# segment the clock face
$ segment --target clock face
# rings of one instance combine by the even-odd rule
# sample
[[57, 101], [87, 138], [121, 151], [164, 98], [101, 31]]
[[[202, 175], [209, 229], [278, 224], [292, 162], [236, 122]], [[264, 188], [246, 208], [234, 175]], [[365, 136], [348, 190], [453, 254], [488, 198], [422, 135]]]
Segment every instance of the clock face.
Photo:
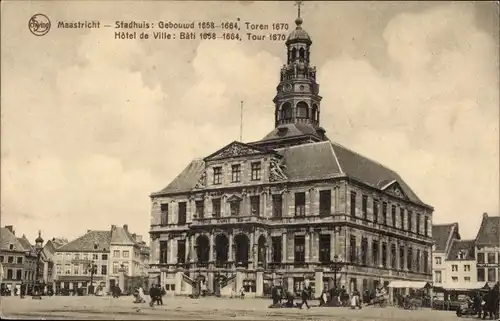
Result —
[[290, 92], [292, 90], [292, 86], [291, 84], [287, 84], [283, 86], [283, 91], [288, 92]]

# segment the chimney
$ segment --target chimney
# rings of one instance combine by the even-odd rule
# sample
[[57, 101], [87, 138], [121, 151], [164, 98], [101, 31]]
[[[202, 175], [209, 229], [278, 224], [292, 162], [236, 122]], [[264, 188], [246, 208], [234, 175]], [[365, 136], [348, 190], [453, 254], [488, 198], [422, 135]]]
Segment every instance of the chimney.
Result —
[[112, 231], [116, 229], [116, 225], [111, 225], [111, 229]]
[[88, 228], [87, 233], [90, 233], [92, 231], [89, 229]]
[[128, 226], [129, 225], [125, 224], [123, 225], [123, 229], [126, 229], [124, 230], [128, 232]]
[[9, 230], [9, 231], [15, 235], [15, 232], [12, 225], [8, 225], [4, 227]]
[[53, 243], [55, 241], [55, 237], [53, 237], [52, 239]]
[[488, 218], [488, 215], [485, 211], [483, 214], [483, 218]]
[[135, 235], [135, 240], [137, 243], [141, 243], [143, 240], [142, 235]]

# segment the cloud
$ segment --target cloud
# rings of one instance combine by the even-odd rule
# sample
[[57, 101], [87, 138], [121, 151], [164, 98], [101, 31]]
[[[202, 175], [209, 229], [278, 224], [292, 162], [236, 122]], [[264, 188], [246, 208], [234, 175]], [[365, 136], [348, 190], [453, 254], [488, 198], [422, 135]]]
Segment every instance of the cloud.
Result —
[[435, 222], [456, 221], [461, 223], [461, 231], [470, 237], [474, 236], [480, 223], [479, 214], [488, 210], [498, 215], [498, 135], [498, 78], [497, 51], [491, 38], [476, 27], [470, 7], [459, 4], [451, 4], [414, 14], [402, 14], [394, 18], [387, 26], [383, 34], [387, 44], [387, 55], [397, 72], [385, 75], [379, 72], [367, 61], [344, 56], [338, 59], [328, 61], [321, 69], [319, 78], [322, 85], [324, 122], [331, 123], [330, 137], [398, 171], [405, 178], [423, 200], [435, 207]]
[[[239, 137], [240, 101], [244, 101], [244, 141], [256, 141], [272, 130], [274, 123], [273, 99], [285, 53], [282, 44], [221, 41], [177, 42], [110, 41], [110, 34], [101, 30], [64, 38], [62, 43], [29, 38], [12, 40], [8, 55], [3, 53], [2, 77], [9, 77], [9, 82], [2, 82], [2, 166], [1, 171], [2, 219], [35, 238], [38, 229], [51, 236], [77, 237], [89, 229], [106, 229], [112, 224], [127, 224], [136, 232], [147, 234], [150, 217], [149, 194], [166, 186], [193, 158], [205, 156]], [[479, 224], [479, 214], [486, 210], [498, 214], [498, 56], [493, 38], [477, 27], [473, 7], [458, 3], [432, 7], [424, 11], [398, 13], [381, 27], [381, 19], [369, 20], [368, 12], [354, 10], [346, 4], [339, 4], [338, 16], [341, 22], [332, 23], [333, 31], [320, 25], [304, 25], [315, 41], [312, 56], [317, 63], [322, 101], [322, 124], [330, 138], [397, 170], [409, 183], [423, 200], [436, 207], [435, 221], [460, 221], [463, 234], [473, 236]], [[331, 21], [318, 6], [318, 12], [309, 14], [306, 21]], [[260, 13], [262, 22], [281, 8], [268, 12], [252, 4], [247, 8]], [[157, 14], [139, 7], [144, 16]], [[31, 52], [37, 52], [37, 59], [32, 59]], [[235, 16], [228, 10], [223, 16]]]

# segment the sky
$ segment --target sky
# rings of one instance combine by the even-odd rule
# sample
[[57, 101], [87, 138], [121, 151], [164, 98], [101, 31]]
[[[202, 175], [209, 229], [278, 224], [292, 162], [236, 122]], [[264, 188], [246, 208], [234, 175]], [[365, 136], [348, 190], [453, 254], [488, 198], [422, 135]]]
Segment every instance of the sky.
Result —
[[[57, 29], [57, 21], [95, 20], [107, 25], [119, 20], [140, 22], [235, 21], [267, 24], [288, 22], [292, 31], [297, 13], [293, 2], [182, 2], [2, 1], [1, 19], [1, 225], [13, 225], [17, 233], [35, 239], [39, 228], [45, 238], [65, 237], [71, 240], [84, 234], [89, 229], [104, 230], [113, 225], [128, 224], [130, 230], [147, 237], [150, 221], [150, 193], [163, 189], [192, 159], [208, 155], [239, 137], [240, 101], [244, 101], [243, 142], [260, 140], [274, 128], [273, 99], [279, 79], [279, 71], [286, 59], [284, 41], [177, 40], [115, 40], [113, 28], [87, 29]], [[498, 5], [493, 2], [307, 2], [302, 7], [303, 27], [313, 39], [311, 60], [317, 67], [322, 101], [321, 123], [330, 139], [396, 170], [424, 202], [434, 207], [433, 223], [459, 222], [462, 238], [475, 238], [484, 211], [497, 216], [499, 212], [499, 109]], [[46, 35], [37, 37], [30, 33], [27, 22], [34, 13], [43, 13], [51, 19], [52, 28]]]

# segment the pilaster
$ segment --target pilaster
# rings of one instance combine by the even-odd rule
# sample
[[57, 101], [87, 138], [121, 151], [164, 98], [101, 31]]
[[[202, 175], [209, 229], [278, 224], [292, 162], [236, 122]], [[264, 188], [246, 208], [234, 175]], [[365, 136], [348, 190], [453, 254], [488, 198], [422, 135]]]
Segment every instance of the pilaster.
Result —
[[308, 230], [305, 235], [305, 262], [310, 262], [310, 256], [311, 240], [310, 233]]
[[286, 263], [287, 261], [287, 234], [282, 234], [281, 239], [282, 237], [282, 263]]

